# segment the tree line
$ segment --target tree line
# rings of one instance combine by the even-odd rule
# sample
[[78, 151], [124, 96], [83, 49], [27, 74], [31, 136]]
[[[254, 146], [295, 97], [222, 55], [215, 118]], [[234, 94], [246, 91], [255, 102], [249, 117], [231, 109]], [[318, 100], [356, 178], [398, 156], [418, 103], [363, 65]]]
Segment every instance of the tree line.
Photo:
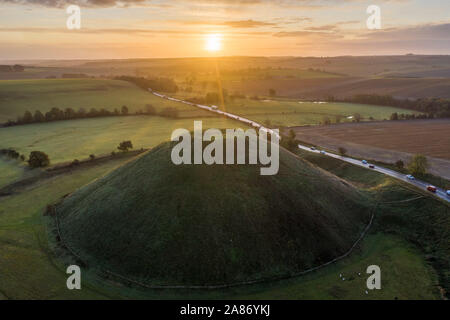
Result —
[[[44, 152], [40, 151], [34, 151], [30, 152], [29, 156], [27, 161], [25, 156], [20, 154], [15, 150], [11, 148], [7, 149], [0, 149], [0, 156], [5, 156], [12, 159], [16, 160], [20, 159], [22, 161], [26, 161], [31, 168], [39, 168], [46, 167], [50, 165], [50, 159], [48, 155]], [[127, 152], [131, 149], [133, 149], [133, 145], [130, 140], [126, 140], [119, 143], [117, 149], [123, 152]], [[71, 166], [80, 165], [80, 160], [76, 159], [72, 161]], [[90, 161], [95, 160], [96, 156], [92, 153], [89, 157]], [[111, 157], [116, 155], [115, 151], [111, 152]]]
[[[124, 105], [119, 111], [116, 107], [113, 112], [103, 108], [99, 110], [92, 108], [88, 110], [81, 108], [77, 111], [72, 108], [60, 109], [56, 107], [45, 113], [44, 113], [39, 110], [35, 111], [34, 114], [27, 110], [23, 115], [18, 117], [16, 121], [9, 120], [2, 125], [7, 127], [11, 126], [27, 124], [48, 122], [68, 120], [89, 118], [132, 115], [129, 111], [128, 107]], [[147, 104], [144, 109], [139, 110], [134, 113], [134, 115], [154, 115], [171, 118], [178, 118], [179, 114], [177, 109], [173, 107], [168, 107], [158, 112], [151, 104]]]
[[17, 65], [0, 65], [0, 72], [23, 72], [25, 70], [24, 66], [16, 64]]
[[167, 78], [163, 78], [149, 79], [141, 77], [124, 76], [120, 76], [115, 78], [115, 80], [119, 80], [126, 81], [130, 82], [143, 89], [147, 91], [150, 87], [151, 90], [164, 92], [171, 93], [175, 93], [178, 91], [178, 87], [173, 79]]

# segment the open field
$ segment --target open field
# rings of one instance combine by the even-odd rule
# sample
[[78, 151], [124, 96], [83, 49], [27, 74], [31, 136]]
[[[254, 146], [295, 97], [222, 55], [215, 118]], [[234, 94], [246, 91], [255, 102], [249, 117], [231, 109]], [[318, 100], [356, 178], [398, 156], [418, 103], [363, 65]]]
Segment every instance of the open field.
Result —
[[331, 95], [341, 98], [347, 98], [360, 93], [367, 94], [372, 93], [382, 95], [388, 94], [402, 98], [435, 97], [450, 98], [450, 57], [446, 56], [403, 55], [403, 56], [317, 57], [233, 57], [205, 58], [145, 59], [115, 60], [41, 61], [16, 61], [28, 65], [23, 73], [0, 73], [0, 79], [41, 78], [48, 76], [60, 77], [63, 73], [82, 73], [92, 76], [109, 76], [126, 75], [156, 77], [169, 77], [175, 79], [180, 86], [197, 88], [202, 87], [202, 82], [215, 82], [215, 71], [216, 61], [219, 68], [224, 87], [230, 92], [238, 91], [247, 94], [267, 95], [270, 88], [275, 89], [280, 96], [310, 99], [324, 99]]
[[[381, 174], [334, 159], [296, 150], [300, 159], [282, 150], [279, 175], [266, 177], [256, 174], [253, 166], [175, 166], [168, 160], [169, 150], [158, 147], [139, 156], [116, 157], [60, 170], [48, 175], [39, 175], [40, 169], [31, 170], [23, 163], [0, 158], [0, 187], [34, 176], [29, 183], [18, 184], [13, 193], [0, 195], [0, 299], [266, 299], [441, 299], [441, 292], [450, 292], [450, 206], [419, 190]], [[193, 120], [203, 120], [204, 128], [237, 128], [244, 124], [186, 105], [159, 98], [127, 82], [111, 80], [78, 79], [58, 80], [0, 80], [0, 123], [29, 111], [46, 111], [52, 108], [119, 109], [126, 104], [132, 113], [151, 103], [158, 111], [170, 106], [179, 109], [179, 118], [173, 119], [156, 116], [127, 116], [70, 120], [0, 128], [0, 149], [12, 148], [27, 156], [33, 150], [46, 151], [53, 165], [117, 151], [118, 142], [131, 140], [135, 149], [155, 147], [168, 139], [175, 128], [193, 129]], [[350, 155], [387, 162], [407, 161], [412, 153], [420, 152], [429, 156], [433, 172], [442, 176], [450, 173], [450, 121], [367, 121], [388, 119], [392, 113], [419, 113], [403, 109], [380, 106], [343, 103], [318, 103], [279, 98], [262, 100], [238, 99], [226, 103], [226, 111], [275, 127], [295, 127], [298, 139], [332, 149], [345, 145]], [[270, 88], [275, 88], [278, 95], [306, 99], [323, 99], [329, 94], [347, 96], [362, 91], [388, 93], [401, 96], [428, 95], [448, 95], [450, 84], [447, 79], [433, 79], [450, 67], [449, 57], [415, 57], [262, 58], [218, 58], [224, 84], [231, 95], [235, 91], [266, 96]], [[214, 59], [136, 59], [135, 60], [42, 62], [24, 73], [32, 78], [69, 72], [142, 76], [168, 76], [187, 87], [194, 78], [192, 96], [214, 90]], [[371, 212], [375, 217], [368, 233], [347, 258], [316, 271], [291, 279], [220, 290], [152, 290], [129, 284], [111, 275], [98, 274], [103, 267], [150, 284], [215, 284], [290, 274], [327, 261], [347, 250], [364, 228]], [[82, 290], [67, 290], [65, 267], [78, 262], [61, 243], [58, 233], [89, 263], [82, 267]], [[374, 263], [382, 269], [382, 289], [366, 292], [366, 268]], [[57, 233], [54, 217], [44, 215], [48, 206], [63, 199], [58, 205], [60, 221]], [[339, 125], [315, 126], [328, 117], [334, 124], [337, 115], [342, 117]], [[424, 79], [395, 79], [382, 77], [418, 75]], [[363, 123], [350, 123], [354, 113], [360, 113]], [[184, 99], [186, 91], [182, 90], [177, 96]], [[201, 90], [203, 80], [210, 83]]]
[[[83, 291], [70, 291], [65, 288], [66, 275], [65, 266], [61, 260], [54, 258], [48, 242], [46, 230], [48, 218], [42, 217], [46, 205], [58, 200], [62, 196], [103, 175], [128, 159], [117, 160], [83, 170], [77, 170], [39, 183], [25, 192], [1, 199], [0, 220], [0, 248], [3, 254], [0, 263], [0, 271], [3, 276], [0, 282], [0, 291], [4, 297], [12, 299], [85, 299], [122, 298], [126, 297], [139, 298], [189, 298], [208, 299], [215, 298], [270, 299], [395, 299], [438, 299], [439, 295], [436, 285], [436, 275], [424, 258], [424, 254], [414, 246], [396, 236], [379, 233], [367, 237], [360, 248], [347, 259], [306, 276], [290, 280], [224, 290], [210, 290], [206, 292], [179, 290], [144, 290], [137, 288], [127, 288], [116, 282], [105, 280], [100, 281], [88, 271], [83, 278]], [[338, 174], [343, 177], [349, 177], [351, 181], [363, 180], [371, 182], [369, 187], [378, 185], [385, 186], [397, 183], [371, 171], [356, 168], [357, 172], [352, 175], [352, 166], [343, 164], [348, 168]], [[383, 274], [382, 282], [383, 290], [364, 294], [366, 277], [365, 270], [369, 264], [380, 264]], [[419, 204], [411, 205], [409, 214], [414, 221], [420, 213], [425, 215], [425, 221], [441, 224], [445, 221], [426, 219], [428, 210], [424, 210], [424, 205], [435, 209], [437, 215], [445, 217], [445, 207], [431, 199], [425, 199]], [[386, 215], [391, 211], [381, 207], [376, 214]], [[416, 192], [407, 191], [406, 197], [417, 197]], [[339, 279], [340, 272], [347, 276], [347, 282]], [[358, 277], [357, 272], [361, 272], [362, 276]], [[391, 203], [391, 207], [400, 206]], [[369, 174], [372, 178], [364, 177]]]
[[41, 68], [65, 68], [72, 72], [86, 73], [94, 75], [105, 74], [135, 74], [137, 69], [152, 73], [176, 74], [176, 72], [189, 73], [195, 72], [202, 73], [214, 70], [216, 60], [221, 70], [231, 70], [253, 68], [270, 68], [307, 69], [312, 68], [337, 73], [360, 77], [389, 76], [401, 73], [433, 72], [432, 76], [436, 76], [434, 73], [450, 68], [450, 57], [446, 55], [398, 55], [396, 56], [351, 56], [329, 57], [237, 57], [201, 58], [179, 58], [145, 59], [83, 60], [48, 60], [8, 61], [8, 63], [16, 63], [34, 66]]
[[[208, 291], [208, 293], [167, 291], [143, 291], [134, 289], [128, 290], [122, 286], [110, 281], [101, 283], [90, 275], [81, 292], [66, 290], [64, 286], [65, 280], [64, 268], [60, 261], [54, 259], [47, 244], [45, 221], [41, 216], [46, 205], [51, 202], [102, 175], [120, 164], [122, 159], [84, 170], [78, 170], [40, 183], [23, 193], [1, 199], [3, 209], [0, 213], [0, 245], [4, 254], [0, 263], [0, 269], [5, 276], [0, 284], [0, 290], [7, 298], [84, 298], [155, 297], [180, 298], [184, 297], [207, 298], [247, 298], [262, 299], [266, 298], [285, 299], [313, 298], [318, 299], [374, 299], [378, 298], [391, 299], [396, 297], [400, 299], [431, 299], [439, 297], [435, 288], [436, 276], [423, 259], [422, 254], [403, 240], [385, 235], [370, 236], [363, 242], [362, 251], [356, 253], [348, 259], [307, 276], [296, 279], [268, 284], [225, 290]], [[364, 270], [368, 264], [381, 264], [383, 270], [383, 290], [365, 295], [364, 290], [365, 277], [360, 278], [355, 274], [360, 271], [364, 276]], [[341, 176], [367, 181], [372, 181], [370, 185], [384, 185], [385, 181], [384, 176], [365, 170], [365, 173], [374, 177], [367, 179], [359, 172], [352, 178], [352, 169], [348, 168]], [[341, 273], [348, 276], [348, 281], [343, 281], [337, 276]], [[28, 206], [30, 201], [36, 204], [32, 207]], [[414, 192], [407, 197], [415, 197]], [[31, 270], [40, 270], [39, 274]]]
[[350, 98], [355, 95], [362, 94], [390, 95], [400, 99], [409, 98], [437, 97], [444, 98], [450, 98], [450, 79], [430, 78], [366, 78], [344, 77], [336, 77], [334, 78], [287, 79], [265, 79], [249, 80], [241, 82], [231, 82], [225, 81], [223, 85], [229, 92], [237, 91], [257, 95], [267, 95], [270, 89], [275, 89], [277, 94], [284, 97], [310, 99], [325, 99], [330, 96], [341, 99]]
[[119, 110], [125, 104], [131, 113], [144, 109], [147, 104], [151, 104], [158, 112], [168, 107], [177, 108], [179, 117], [209, 117], [208, 113], [182, 104], [158, 98], [128, 82], [116, 80], [70, 79], [51, 79], [49, 80], [22, 80], [0, 81], [0, 123], [5, 122], [9, 119], [14, 120], [27, 110], [33, 113], [38, 110], [44, 113], [54, 107], [62, 109], [73, 108], [76, 112], [80, 107], [88, 111], [92, 108], [99, 110], [103, 108], [110, 111]]
[[16, 160], [10, 160], [3, 157], [1, 158], [0, 159], [0, 188], [18, 179], [23, 176], [24, 170], [24, 166], [22, 166], [20, 162]]
[[298, 139], [335, 151], [342, 146], [348, 150], [348, 154], [356, 157], [376, 160], [388, 163], [394, 163], [401, 158], [406, 163], [410, 159], [412, 154], [420, 153], [429, 157], [431, 167], [429, 172], [450, 179], [450, 149], [446, 146], [450, 146], [450, 119], [437, 119], [435, 120], [394, 121], [344, 124], [327, 126], [305, 127], [294, 127]]
[[[173, 130], [180, 128], [193, 129], [193, 119], [172, 119], [155, 116], [129, 116], [125, 117], [111, 117], [52, 122], [0, 128], [0, 148], [12, 148], [27, 156], [31, 151], [38, 150], [48, 154], [53, 164], [87, 157], [91, 154], [97, 155], [117, 151], [118, 144], [125, 140], [131, 140], [135, 149], [140, 148], [150, 148], [170, 139]], [[195, 118], [195, 120], [203, 120], [203, 128], [227, 128], [242, 127], [241, 123], [225, 118]]]
[[228, 112], [246, 117], [252, 120], [264, 123], [269, 119], [272, 127], [291, 126], [316, 125], [321, 123], [324, 119], [324, 117], [328, 117], [330, 121], [334, 123], [336, 116], [341, 116], [341, 122], [352, 122], [354, 113], [359, 113], [366, 122], [371, 117], [376, 120], [389, 119], [390, 115], [395, 112], [404, 113], [411, 113], [420, 114], [417, 112], [398, 108], [360, 104], [344, 103], [331, 103], [325, 102], [319, 103], [294, 100], [289, 100], [269, 99], [263, 100], [241, 99], [237, 99], [226, 103], [225, 110]]

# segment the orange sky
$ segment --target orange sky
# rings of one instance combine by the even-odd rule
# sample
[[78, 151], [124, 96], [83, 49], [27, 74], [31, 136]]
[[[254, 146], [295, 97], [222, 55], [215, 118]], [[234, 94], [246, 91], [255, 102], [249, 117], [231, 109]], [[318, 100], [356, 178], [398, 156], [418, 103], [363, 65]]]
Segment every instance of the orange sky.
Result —
[[[0, 0], [0, 59], [70, 59], [115, 58], [172, 57], [207, 56], [213, 54], [204, 48], [208, 34], [220, 34], [222, 49], [214, 54], [223, 55], [268, 56], [315, 56], [401, 54], [409, 53], [426, 54], [450, 54], [450, 21], [449, 17], [450, 3], [436, 0], [377, 0], [382, 10], [382, 29], [370, 31], [366, 26], [368, 1], [359, 0], [283, 0], [279, 1], [257, 0], [174, 0], [170, 1], [154, 0], [71, 0]], [[68, 4], [81, 4], [81, 30], [68, 30], [65, 25], [68, 14], [64, 11]]]

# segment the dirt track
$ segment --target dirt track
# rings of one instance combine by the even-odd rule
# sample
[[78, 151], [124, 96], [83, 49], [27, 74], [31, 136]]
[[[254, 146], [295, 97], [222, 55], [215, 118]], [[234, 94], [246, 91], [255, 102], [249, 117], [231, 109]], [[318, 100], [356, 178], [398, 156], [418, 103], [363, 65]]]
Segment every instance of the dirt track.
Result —
[[388, 163], [393, 163], [400, 159], [407, 163], [413, 154], [420, 153], [425, 155], [429, 158], [430, 166], [430, 173], [450, 179], [450, 119], [433, 120], [397, 121], [391, 121], [342, 124], [326, 126], [298, 127], [293, 128], [299, 140], [311, 143], [335, 151], [340, 147], [346, 148], [349, 155], [356, 157], [376, 160]]

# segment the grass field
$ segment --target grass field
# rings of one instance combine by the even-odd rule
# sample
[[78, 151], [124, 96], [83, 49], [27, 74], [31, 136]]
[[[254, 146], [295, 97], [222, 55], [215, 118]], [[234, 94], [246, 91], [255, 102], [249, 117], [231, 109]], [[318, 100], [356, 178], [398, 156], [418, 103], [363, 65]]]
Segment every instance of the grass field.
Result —
[[347, 117], [352, 117], [355, 113], [359, 113], [366, 122], [371, 117], [375, 120], [389, 119], [390, 115], [395, 112], [404, 113], [418, 113], [416, 112], [398, 108], [368, 105], [344, 103], [321, 103], [307, 102], [295, 100], [277, 100], [273, 99], [261, 100], [239, 99], [226, 104], [226, 111], [247, 117], [263, 124], [266, 120], [270, 120], [272, 126], [292, 126], [313, 125], [320, 124], [327, 116], [334, 124], [336, 116], [341, 116], [341, 122], [350, 122], [354, 119]]
[[9, 160], [3, 157], [1, 158], [0, 159], [0, 188], [8, 184], [13, 182], [18, 179], [21, 178], [24, 172], [24, 168], [19, 161], [13, 160]]
[[223, 86], [230, 92], [241, 92], [251, 95], [268, 95], [269, 89], [275, 89], [278, 95], [282, 97], [310, 99], [325, 99], [330, 96], [333, 96], [340, 99], [347, 99], [359, 94], [366, 94], [389, 95], [401, 98], [418, 98], [429, 97], [450, 98], [449, 91], [450, 79], [401, 77], [396, 78], [382, 77], [367, 78], [353, 77], [324, 77], [322, 78], [310, 78], [302, 79], [296, 78], [286, 79], [251, 79], [244, 81], [224, 81]]
[[5, 122], [9, 119], [14, 120], [28, 110], [33, 113], [38, 110], [44, 113], [55, 107], [62, 109], [69, 108], [76, 110], [83, 108], [88, 112], [91, 108], [102, 109], [113, 111], [116, 107], [120, 112], [121, 106], [126, 105], [131, 113], [145, 108], [145, 104], [152, 104], [158, 112], [167, 107], [175, 107], [179, 112], [179, 117], [206, 117], [210, 116], [207, 112], [167, 100], [158, 98], [128, 82], [115, 80], [81, 79], [52, 79], [44, 80], [0, 80], [0, 123]]
[[261, 177], [258, 165], [174, 165], [171, 160], [172, 144], [166, 142], [110, 174], [65, 198], [57, 207], [61, 237], [88, 265], [108, 270], [145, 283], [173, 285], [197, 285], [230, 283], [289, 274], [305, 270], [345, 253], [358, 238], [370, 219], [371, 200], [365, 194], [301, 160], [282, 149], [280, 153], [280, 169], [277, 175]]
[[[131, 140], [135, 149], [140, 148], [150, 148], [170, 139], [173, 130], [180, 128], [193, 129], [193, 119], [202, 120], [202, 118], [186, 119], [171, 119], [154, 116], [129, 116], [127, 117], [112, 117], [64, 121], [0, 128], [0, 148], [13, 148], [19, 152], [28, 156], [31, 151], [38, 150], [48, 154], [53, 164], [88, 157], [91, 153], [96, 155], [118, 151], [117, 147], [120, 142], [126, 140]], [[241, 123], [225, 118], [203, 118], [203, 128], [227, 128], [242, 127]]]
[[[57, 200], [62, 196], [101, 176], [128, 159], [121, 159], [83, 170], [78, 170], [42, 182], [23, 193], [0, 199], [0, 248], [2, 255], [0, 262], [0, 296], [12, 299], [98, 299], [131, 297], [132, 298], [177, 298], [222, 299], [231, 298], [254, 299], [386, 299], [438, 299], [435, 273], [425, 261], [424, 254], [398, 236], [377, 233], [366, 238], [362, 244], [362, 248], [343, 261], [300, 278], [267, 284], [263, 284], [226, 290], [213, 290], [208, 292], [171, 290], [144, 291], [138, 288], [127, 288], [113, 281], [102, 281], [87, 272], [83, 272], [82, 291], [68, 291], [65, 286], [66, 279], [65, 266], [60, 260], [55, 260], [48, 244], [46, 227], [48, 218], [41, 217], [45, 206]], [[327, 165], [342, 176], [347, 176], [352, 181], [359, 183], [370, 181], [366, 187], [371, 188], [377, 185], [386, 185], [387, 181], [381, 174], [345, 165], [345, 169], [332, 163], [320, 165]], [[382, 290], [365, 293], [365, 270], [369, 264], [379, 264], [382, 271]], [[424, 215], [423, 208], [411, 205], [411, 217]], [[339, 277], [340, 272], [347, 276], [350, 281], [342, 281]], [[409, 197], [416, 196], [415, 192], [410, 192]], [[436, 200], [431, 200], [432, 205], [436, 205]], [[383, 213], [384, 207], [376, 213]], [[356, 272], [361, 272], [362, 276], [357, 276]]]

